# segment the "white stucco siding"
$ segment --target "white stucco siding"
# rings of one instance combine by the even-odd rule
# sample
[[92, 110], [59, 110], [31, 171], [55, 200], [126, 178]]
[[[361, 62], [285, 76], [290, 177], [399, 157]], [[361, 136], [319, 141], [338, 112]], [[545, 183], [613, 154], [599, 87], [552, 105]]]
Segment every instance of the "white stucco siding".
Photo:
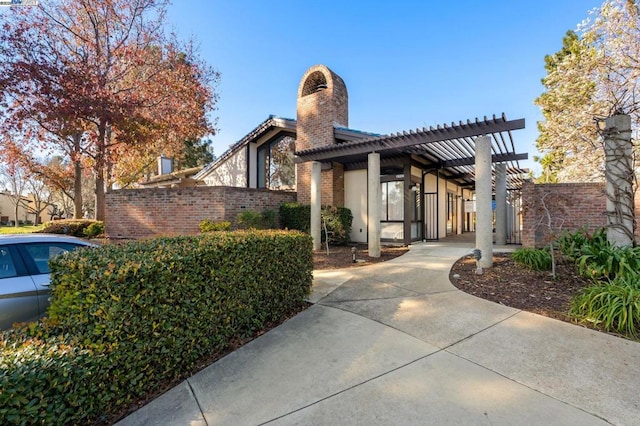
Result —
[[357, 170], [355, 171], [348, 171], [344, 173], [345, 201], [345, 206], [351, 210], [353, 216], [352, 229], [350, 235], [350, 240], [354, 242], [367, 243], [367, 170]]
[[243, 187], [247, 187], [247, 160], [246, 149], [241, 149], [216, 166], [204, 179], [207, 185], [212, 186], [222, 186]]

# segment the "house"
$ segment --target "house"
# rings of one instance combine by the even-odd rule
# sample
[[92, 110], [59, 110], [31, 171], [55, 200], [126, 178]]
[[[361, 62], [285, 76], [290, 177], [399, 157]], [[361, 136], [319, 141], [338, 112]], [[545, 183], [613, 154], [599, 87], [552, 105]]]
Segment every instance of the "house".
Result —
[[[7, 192], [0, 192], [0, 225], [11, 225], [15, 223], [16, 219], [15, 201], [16, 196]], [[35, 223], [35, 213], [28, 207], [34, 205], [35, 203], [33, 196], [21, 196], [22, 200], [18, 208], [18, 214], [17, 221], [24, 223]], [[47, 220], [46, 211], [41, 213], [40, 224]]]
[[[204, 184], [200, 181], [193, 179], [195, 175], [202, 171], [203, 167], [202, 166], [178, 170], [176, 171], [164, 171], [160, 165], [158, 174], [148, 179], [147, 181], [139, 183], [140, 186], [144, 188], [180, 188], [199, 185], [199, 184]], [[161, 157], [157, 161], [162, 162], [165, 160], [171, 160]]]
[[[521, 169], [518, 162], [527, 158], [527, 154], [515, 152], [512, 131], [524, 128], [524, 119], [510, 121], [504, 116], [470, 120], [384, 135], [360, 131], [349, 127], [348, 91], [343, 80], [323, 64], [311, 67], [303, 76], [298, 87], [296, 119], [270, 116], [218, 158], [193, 177], [206, 185], [296, 191], [298, 202], [312, 205], [312, 234], [319, 243], [319, 205], [345, 206], [351, 210], [354, 218], [350, 237], [352, 241], [366, 243], [395, 242], [409, 244], [413, 241], [431, 240], [475, 230], [476, 170], [476, 152], [477, 138], [490, 137], [490, 149], [484, 157], [489, 162], [489, 175], [483, 178], [491, 187], [491, 180], [495, 180], [496, 194], [494, 204], [496, 210], [506, 212], [496, 219], [497, 232], [508, 241], [516, 242], [520, 232], [519, 193], [526, 170]], [[496, 172], [495, 178], [491, 178], [491, 166]]]

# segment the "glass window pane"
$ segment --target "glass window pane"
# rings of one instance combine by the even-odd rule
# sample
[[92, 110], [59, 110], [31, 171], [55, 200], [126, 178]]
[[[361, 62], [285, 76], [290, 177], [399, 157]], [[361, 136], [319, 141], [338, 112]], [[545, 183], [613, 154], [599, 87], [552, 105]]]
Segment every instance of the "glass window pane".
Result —
[[269, 188], [282, 190], [289, 189], [295, 189], [295, 165], [294, 161], [295, 143], [295, 139], [290, 136], [284, 136], [283, 138], [271, 144], [269, 178], [270, 176]]
[[266, 181], [267, 155], [266, 157], [267, 150], [263, 148], [258, 150], [257, 155], [257, 188], [266, 188]]
[[27, 252], [34, 262], [40, 274], [46, 274], [50, 272], [49, 267], [49, 260], [54, 257], [66, 252], [73, 250], [79, 246], [74, 244], [60, 243], [40, 243], [36, 244], [31, 244], [24, 246]]
[[404, 201], [403, 192], [404, 182], [400, 181], [394, 182], [388, 182], [388, 220], [404, 220]]
[[381, 221], [385, 221], [388, 220], [387, 217], [388, 198], [387, 195], [387, 183], [385, 182], [386, 183], [381, 183], [381, 210], [380, 215]]
[[7, 278], [16, 277], [17, 273], [10, 253], [7, 247], [0, 246], [0, 278]]
[[404, 237], [403, 223], [391, 222], [381, 223], [381, 239], [386, 240], [402, 241]]

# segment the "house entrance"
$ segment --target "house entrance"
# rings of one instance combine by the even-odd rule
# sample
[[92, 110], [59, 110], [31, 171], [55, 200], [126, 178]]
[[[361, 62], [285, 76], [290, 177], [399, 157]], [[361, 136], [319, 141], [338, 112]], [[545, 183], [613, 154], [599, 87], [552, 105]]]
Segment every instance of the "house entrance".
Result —
[[457, 234], [457, 218], [458, 202], [458, 198], [456, 194], [451, 192], [447, 192], [447, 228], [446, 232], [447, 236]]

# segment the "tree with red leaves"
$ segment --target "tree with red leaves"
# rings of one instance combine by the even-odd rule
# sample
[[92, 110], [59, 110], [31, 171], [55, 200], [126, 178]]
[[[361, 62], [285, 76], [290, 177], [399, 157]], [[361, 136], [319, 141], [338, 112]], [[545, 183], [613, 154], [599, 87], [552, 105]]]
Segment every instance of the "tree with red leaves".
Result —
[[182, 45], [172, 36], [164, 33], [167, 0], [62, 0], [54, 3], [41, 2], [36, 8], [11, 8], [11, 13], [0, 15], [3, 31], [0, 35], [0, 106], [4, 113], [0, 126], [5, 135], [20, 141], [25, 150], [38, 146], [64, 153], [75, 165], [76, 206], [81, 205], [80, 177], [82, 167], [91, 166], [95, 180], [95, 217], [103, 221], [105, 212], [105, 189], [116, 177], [112, 175], [119, 162], [152, 154], [178, 154], [186, 139], [201, 137], [214, 131], [207, 114], [214, 109], [217, 99], [213, 89], [220, 76], [200, 60], [191, 44]]

